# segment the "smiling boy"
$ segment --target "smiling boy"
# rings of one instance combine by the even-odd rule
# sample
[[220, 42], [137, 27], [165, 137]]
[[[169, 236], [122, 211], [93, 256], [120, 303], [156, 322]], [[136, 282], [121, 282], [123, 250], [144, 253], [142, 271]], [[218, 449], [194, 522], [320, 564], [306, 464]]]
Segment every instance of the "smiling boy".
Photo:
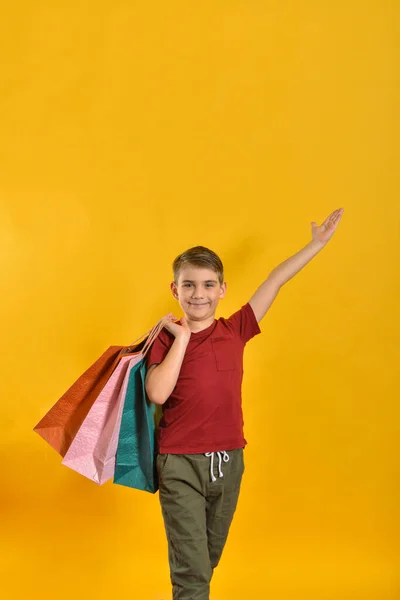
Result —
[[219, 301], [225, 297], [227, 288], [221, 260], [213, 251], [201, 246], [193, 247], [177, 257], [173, 263], [174, 279], [170, 289], [185, 315], [178, 321], [172, 316], [151, 347], [147, 359], [146, 391], [151, 401], [162, 406], [163, 415], [157, 429], [158, 454], [157, 465], [161, 506], [167, 538], [173, 600], [209, 600], [210, 583], [214, 569], [220, 560], [237, 504], [244, 467], [243, 450], [247, 443], [244, 437], [241, 390], [243, 371], [243, 354], [246, 343], [261, 332], [259, 324], [284, 284], [303, 268], [326, 244], [334, 233], [343, 213], [343, 209], [337, 209], [318, 227], [312, 222], [312, 241], [296, 254], [275, 268], [246, 304], [228, 318], [214, 319]]

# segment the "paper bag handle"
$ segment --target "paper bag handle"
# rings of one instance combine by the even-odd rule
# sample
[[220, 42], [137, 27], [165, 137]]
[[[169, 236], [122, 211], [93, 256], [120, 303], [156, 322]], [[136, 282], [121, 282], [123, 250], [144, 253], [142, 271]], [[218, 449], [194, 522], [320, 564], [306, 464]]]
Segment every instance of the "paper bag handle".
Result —
[[150, 330], [138, 338], [127, 347], [128, 349], [135, 345], [141, 340], [147, 336], [147, 339], [145, 343], [141, 353], [142, 353], [144, 357], [147, 353], [151, 345], [160, 332], [163, 328], [165, 324], [171, 320], [169, 316], [165, 316], [157, 322], [155, 326]]

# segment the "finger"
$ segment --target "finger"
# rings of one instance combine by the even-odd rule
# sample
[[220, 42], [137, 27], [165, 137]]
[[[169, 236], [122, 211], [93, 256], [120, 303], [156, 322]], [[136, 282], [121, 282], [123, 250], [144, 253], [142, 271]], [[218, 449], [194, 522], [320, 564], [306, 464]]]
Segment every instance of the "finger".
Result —
[[340, 221], [342, 214], [342, 212], [340, 211], [338, 211], [334, 218], [334, 221], [335, 225]]
[[344, 211], [344, 209], [342, 208], [335, 210], [335, 218], [338, 219], [341, 217]]

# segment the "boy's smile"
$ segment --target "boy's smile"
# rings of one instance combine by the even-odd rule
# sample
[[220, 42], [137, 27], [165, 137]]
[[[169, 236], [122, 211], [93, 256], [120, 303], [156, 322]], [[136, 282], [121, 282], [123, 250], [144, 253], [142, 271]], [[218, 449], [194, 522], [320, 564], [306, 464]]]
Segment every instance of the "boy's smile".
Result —
[[211, 325], [214, 321], [215, 312], [219, 302], [225, 295], [226, 291], [226, 281], [221, 286], [217, 274], [211, 269], [186, 265], [180, 269], [178, 281], [171, 283], [171, 290], [175, 299], [177, 299], [193, 332], [200, 331]]

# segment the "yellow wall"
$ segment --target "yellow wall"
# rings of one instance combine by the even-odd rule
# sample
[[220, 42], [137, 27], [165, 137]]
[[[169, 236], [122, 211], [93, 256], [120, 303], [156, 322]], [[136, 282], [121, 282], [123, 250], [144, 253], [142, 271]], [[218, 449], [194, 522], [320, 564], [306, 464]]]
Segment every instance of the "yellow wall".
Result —
[[400, 598], [399, 563], [399, 391], [394, 372], [399, 363], [399, 152], [399, 1], [340, 0], [177, 2], [27, 1], [2, 2], [0, 25], [1, 78], [0, 133], [1, 397], [1, 542], [2, 598], [50, 600], [125, 597], [147, 600], [170, 599], [167, 549], [157, 497], [111, 484], [101, 488], [59, 464], [62, 459], [31, 429], [72, 383], [110, 344], [130, 343], [170, 310], [180, 313], [169, 291], [172, 258], [191, 245], [203, 244], [219, 252], [225, 264], [228, 294], [216, 316], [227, 316], [244, 304], [273, 267], [310, 241], [312, 219], [320, 223], [333, 209], [346, 207], [337, 235], [306, 269], [286, 285], [261, 325], [263, 333], [248, 344], [245, 360], [244, 400], [247, 467], [240, 502], [223, 559], [213, 578], [212, 600], [394, 600]]

